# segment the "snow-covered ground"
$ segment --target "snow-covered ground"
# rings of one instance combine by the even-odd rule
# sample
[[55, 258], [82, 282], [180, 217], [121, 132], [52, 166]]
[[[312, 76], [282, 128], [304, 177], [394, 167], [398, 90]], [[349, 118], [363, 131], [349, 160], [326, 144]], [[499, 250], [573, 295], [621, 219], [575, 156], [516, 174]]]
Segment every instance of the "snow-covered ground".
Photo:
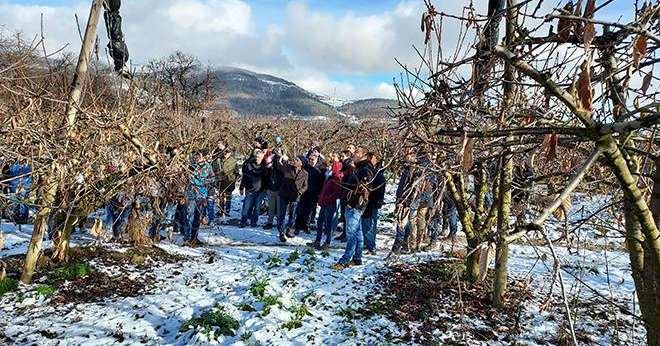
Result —
[[[155, 284], [145, 294], [135, 297], [105, 299], [94, 303], [57, 303], [36, 293], [35, 286], [21, 286], [20, 291], [0, 297], [0, 341], [20, 345], [96, 345], [119, 344], [182, 345], [190, 344], [372, 345], [405, 343], [400, 328], [386, 317], [351, 318], [349, 312], [362, 307], [378, 284], [372, 278], [388, 269], [384, 260], [392, 243], [393, 223], [383, 219], [378, 240], [378, 255], [364, 257], [364, 265], [339, 272], [330, 269], [343, 252], [343, 244], [335, 242], [328, 252], [310, 251], [305, 247], [313, 235], [303, 235], [284, 244], [278, 243], [276, 230], [246, 229], [225, 225], [204, 227], [199, 235], [205, 246], [194, 248], [184, 247], [178, 235], [171, 244], [165, 241], [158, 246], [167, 252], [185, 255], [184, 261], [159, 264], [152, 269]], [[607, 305], [593, 303], [599, 298], [609, 300], [637, 314], [639, 310], [633, 302], [634, 289], [627, 254], [620, 250], [573, 248], [557, 246], [565, 287], [570, 296], [581, 298], [579, 303], [572, 302], [573, 312], [577, 317], [576, 329], [586, 331], [591, 344], [612, 344], [615, 337], [627, 343], [644, 341], [644, 334], [640, 321], [636, 321], [635, 336], [615, 334], [614, 328], [603, 330], [602, 324], [631, 322], [632, 318]], [[548, 248], [543, 246], [512, 245], [509, 266], [512, 275], [527, 282], [540, 295], [521, 311], [521, 332], [517, 340], [523, 344], [548, 344], [564, 323], [558, 282], [552, 290], [553, 262]], [[234, 335], [210, 340], [200, 332], [180, 330], [183, 323], [214, 307], [220, 307], [240, 323]], [[32, 227], [3, 223], [0, 227], [5, 236], [5, 248], [0, 250], [0, 257], [25, 253]], [[425, 261], [449, 256], [450, 243], [445, 243], [440, 252], [402, 257], [405, 262]], [[573, 208], [587, 213], [598, 208], [592, 199], [578, 198]], [[94, 241], [87, 235], [76, 234], [75, 243], [84, 244]], [[390, 202], [380, 214], [384, 218], [391, 216], [394, 207]], [[554, 297], [549, 302], [554, 308], [540, 309], [550, 291]], [[596, 321], [590, 314], [602, 310], [604, 321]], [[255, 293], [254, 287], [260, 285], [266, 290], [260, 295]], [[584, 214], [574, 214], [569, 220], [579, 220]], [[591, 234], [593, 227], [584, 226], [585, 234]], [[234, 203], [234, 217], [238, 214], [239, 203]], [[114, 268], [101, 268], [111, 273]], [[296, 314], [306, 309], [308, 313]], [[612, 237], [611, 242], [621, 241]]]

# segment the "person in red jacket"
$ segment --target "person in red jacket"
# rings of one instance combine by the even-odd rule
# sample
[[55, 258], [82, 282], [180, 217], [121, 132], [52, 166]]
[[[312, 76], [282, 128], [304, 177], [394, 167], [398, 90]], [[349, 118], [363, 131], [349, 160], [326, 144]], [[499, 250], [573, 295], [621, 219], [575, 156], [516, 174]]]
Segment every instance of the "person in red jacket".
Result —
[[[343, 176], [342, 169], [342, 164], [339, 160], [339, 154], [333, 154], [331, 168], [326, 171], [326, 180], [320, 194], [319, 201], [321, 208], [319, 215], [316, 239], [314, 242], [309, 244], [317, 249], [325, 249], [329, 248], [332, 234], [333, 219], [337, 210], [337, 201], [341, 196], [342, 190], [341, 181]], [[322, 247], [321, 241], [324, 234], [326, 239]]]

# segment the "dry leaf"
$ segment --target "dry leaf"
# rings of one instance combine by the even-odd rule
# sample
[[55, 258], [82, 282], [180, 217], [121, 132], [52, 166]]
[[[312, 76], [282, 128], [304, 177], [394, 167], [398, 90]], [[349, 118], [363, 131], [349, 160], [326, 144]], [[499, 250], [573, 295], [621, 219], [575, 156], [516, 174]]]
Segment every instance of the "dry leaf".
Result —
[[[572, 20], [572, 27], [574, 35], [578, 38], [583, 37], [584, 33], [583, 22], [578, 20]], [[582, 17], [581, 6], [582, 8], [582, 0], [578, 0], [578, 1], [574, 10], [574, 16], [577, 17]]]
[[641, 59], [641, 58], [645, 56], [647, 51], [647, 39], [646, 35], [638, 35], [635, 39], [633, 49], [633, 61], [636, 68], [639, 68], [639, 63]]
[[465, 147], [463, 151], [463, 170], [464, 172], [468, 172], [472, 166], [473, 164], [473, 150], [474, 140], [473, 138], [469, 138], [466, 143]]
[[578, 78], [577, 87], [577, 92], [580, 103], [582, 108], [590, 112], [594, 111], [593, 110], [593, 96], [590, 78], [591, 73], [589, 60], [585, 60], [581, 66], [581, 71]]
[[645, 75], [641, 88], [642, 93], [646, 95], [647, 92], [650, 86], [652, 79], [652, 72], [650, 72]]
[[[585, 49], [588, 49], [596, 34], [595, 30], [595, 26], [593, 22], [586, 22], [584, 29], [583, 42], [585, 46]], [[587, 2], [584, 14], [584, 18], [588, 19], [592, 18], [595, 10], [595, 0], [587, 0]]]
[[549, 161], [553, 160], [557, 157], [556, 153], [558, 140], [557, 134], [553, 132], [550, 136], [546, 158]]
[[[557, 29], [557, 33], [562, 41], [567, 41], [570, 36], [572, 25], [572, 20], [564, 18], [559, 18]], [[573, 6], [571, 1], [564, 6], [563, 10], [571, 15], [574, 11]]]

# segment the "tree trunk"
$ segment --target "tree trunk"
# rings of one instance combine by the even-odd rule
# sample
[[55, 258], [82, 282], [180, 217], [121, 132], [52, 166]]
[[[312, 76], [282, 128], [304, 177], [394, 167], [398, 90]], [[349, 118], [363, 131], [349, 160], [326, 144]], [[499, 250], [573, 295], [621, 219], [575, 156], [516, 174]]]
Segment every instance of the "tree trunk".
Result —
[[[631, 171], [621, 151], [610, 134], [598, 140], [598, 146], [603, 149], [606, 164], [613, 171], [623, 190], [624, 194], [624, 199], [630, 208], [631, 213], [639, 224], [641, 231], [644, 237], [643, 241], [644, 255], [644, 271], [648, 273], [653, 273], [646, 276], [653, 277], [653, 282], [660, 282], [660, 234], [657, 228], [655, 219], [648, 206], [641, 191], [637, 185], [637, 180]], [[656, 311], [660, 311], [660, 305], [656, 303]], [[657, 324], [653, 329], [660, 330], [660, 325]], [[627, 236], [632, 237], [633, 233]], [[636, 238], [641, 240], [637, 235]]]
[[[68, 143], [75, 135], [75, 122], [80, 100], [82, 95], [83, 80], [87, 73], [89, 60], [96, 38], [96, 32], [98, 25], [101, 11], [103, 7], [104, 0], [94, 0], [92, 4], [76, 69], [71, 86], [71, 90], [65, 113], [65, 118], [67, 126], [67, 139], [65, 147], [68, 147]], [[60, 179], [54, 179], [60, 175], [60, 168], [54, 161], [44, 178], [46, 185], [39, 199], [42, 206], [35, 220], [33, 232], [21, 276], [21, 281], [25, 283], [29, 283], [34, 273], [39, 255], [41, 252], [43, 237], [48, 229], [48, 220], [50, 215]]]
[[[500, 307], [504, 306], [508, 277], [508, 262], [509, 248], [506, 239], [509, 233], [509, 222], [511, 210], [512, 194], [513, 164], [513, 158], [510, 149], [508, 154], [504, 156], [501, 168], [499, 194], [496, 200], [499, 208], [497, 225], [498, 233], [496, 247], [494, 280], [493, 287], [493, 302], [495, 306]], [[508, 116], [513, 108], [515, 99], [515, 87], [514, 82], [516, 82], [517, 76], [515, 69], [510, 63], [505, 62], [504, 81], [504, 100], [505, 107], [502, 113], [501, 123], [506, 124]], [[508, 11], [506, 21], [506, 35], [505, 39], [508, 47], [515, 39], [518, 12], [517, 14], [516, 0], [507, 0]], [[513, 137], [507, 137], [507, 141], [511, 141]]]
[[506, 238], [509, 232], [509, 223], [512, 195], [513, 158], [509, 153], [504, 158], [500, 180], [499, 196], [496, 200], [499, 206], [498, 219], [497, 225], [498, 231], [495, 260], [495, 274], [493, 286], [493, 302], [495, 306], [500, 307], [504, 305], [508, 276], [508, 254], [509, 250]]
[[49, 169], [50, 175], [40, 177], [41, 192], [39, 202], [42, 206], [35, 219], [33, 231], [28, 249], [26, 255], [21, 275], [21, 281], [26, 284], [30, 283], [35, 271], [37, 261], [41, 253], [43, 239], [48, 229], [48, 221], [56, 195], [58, 181], [55, 176], [57, 169], [56, 164], [54, 161]]
[[463, 184], [461, 175], [455, 175], [459, 180], [460, 184], [455, 183], [454, 177], [451, 173], [446, 172], [447, 183], [451, 197], [454, 200], [462, 227], [465, 234], [468, 246], [467, 247], [466, 270], [467, 280], [471, 283], [477, 282], [479, 278], [479, 253], [477, 247], [480, 245], [482, 237], [476, 233], [473, 227], [472, 218], [467, 205], [464, 199], [465, 193], [464, 188], [465, 184]]

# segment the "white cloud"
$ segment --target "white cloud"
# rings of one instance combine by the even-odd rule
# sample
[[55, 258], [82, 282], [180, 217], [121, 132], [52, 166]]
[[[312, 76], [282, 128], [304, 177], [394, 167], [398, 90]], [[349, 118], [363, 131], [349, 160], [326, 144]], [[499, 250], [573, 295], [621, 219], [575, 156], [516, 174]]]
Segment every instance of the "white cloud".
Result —
[[308, 60], [313, 65], [330, 71], [343, 73], [350, 72], [366, 73], [391, 71], [396, 68], [394, 57], [403, 57], [407, 62], [414, 53], [411, 48], [412, 43], [421, 41], [421, 33], [415, 38], [412, 33], [417, 33], [418, 27], [420, 3], [403, 2], [392, 11], [376, 15], [358, 16], [350, 12], [340, 17], [311, 9], [305, 2], [294, 2], [289, 4], [287, 11], [286, 30], [287, 44], [291, 46], [300, 58]]
[[[284, 22], [256, 25], [255, 9], [245, 0], [142, 0], [123, 2], [122, 12], [125, 37], [131, 54], [131, 62], [135, 68], [153, 58], [164, 56], [178, 50], [197, 56], [203, 62], [218, 66], [232, 66], [241, 67], [286, 78], [315, 93], [351, 98], [376, 97], [394, 97], [393, 87], [386, 83], [368, 82], [370, 73], [388, 74], [399, 70], [394, 57], [407, 64], [418, 63], [418, 57], [412, 49], [413, 44], [421, 46], [423, 36], [419, 29], [419, 18], [424, 4], [420, 1], [403, 1], [389, 11], [368, 15], [359, 15], [352, 12], [332, 13], [318, 10], [303, 2], [292, 2], [283, 10]], [[56, 6], [19, 4], [17, 0], [0, 0], [0, 22], [7, 29], [19, 31], [28, 41], [39, 34], [42, 13], [47, 50], [55, 51], [66, 45], [66, 51], [78, 53], [80, 40], [74, 14], [78, 16], [82, 28], [89, 12], [89, 1], [81, 1], [67, 5]], [[99, 32], [102, 48], [108, 42], [102, 21]], [[341, 81], [333, 80], [330, 76], [337, 74], [344, 76]]]

